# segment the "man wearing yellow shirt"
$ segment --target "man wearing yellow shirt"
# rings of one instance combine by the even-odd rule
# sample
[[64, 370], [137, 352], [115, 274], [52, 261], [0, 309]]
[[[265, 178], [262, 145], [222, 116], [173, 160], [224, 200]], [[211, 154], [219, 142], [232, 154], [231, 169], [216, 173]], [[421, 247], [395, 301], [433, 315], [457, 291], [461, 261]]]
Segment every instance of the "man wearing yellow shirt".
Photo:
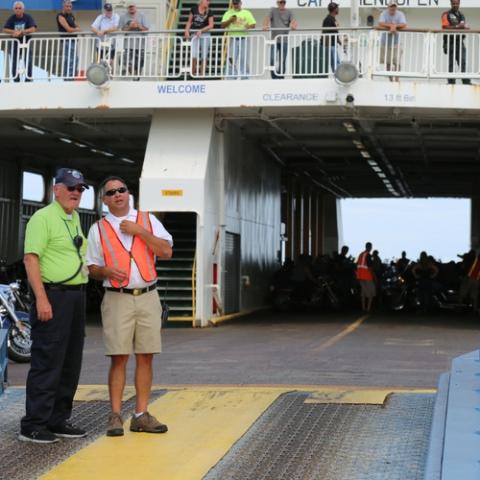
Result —
[[37, 443], [58, 443], [58, 437], [79, 438], [86, 435], [85, 431], [70, 424], [69, 420], [72, 410], [73, 398], [79, 382], [85, 330], [85, 290], [88, 272], [84, 262], [86, 250], [86, 240], [83, 234], [77, 209], [83, 192], [87, 186], [81, 173], [74, 169], [62, 168], [57, 171], [53, 190], [55, 199], [51, 204], [37, 211], [28, 222], [25, 235], [24, 261], [30, 285], [36, 298], [31, 313], [32, 335], [31, 363], [26, 386], [26, 414], [21, 421], [20, 440]]
[[228, 55], [226, 76], [233, 79], [239, 76], [243, 79], [247, 79], [249, 72], [248, 62], [249, 52], [249, 47], [248, 30], [256, 28], [256, 20], [250, 11], [242, 8], [241, 0], [232, 0], [232, 8], [226, 11], [222, 18], [221, 27], [227, 30], [228, 34]]

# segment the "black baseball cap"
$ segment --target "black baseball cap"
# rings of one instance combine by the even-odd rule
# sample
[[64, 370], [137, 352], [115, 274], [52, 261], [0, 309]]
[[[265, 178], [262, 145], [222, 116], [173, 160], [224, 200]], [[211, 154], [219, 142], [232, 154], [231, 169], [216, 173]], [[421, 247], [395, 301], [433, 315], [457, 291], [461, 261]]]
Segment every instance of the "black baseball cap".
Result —
[[241, 0], [232, 0], [232, 4], [237, 4], [241, 3]]
[[104, 10], [109, 11], [113, 11], [113, 7], [111, 3], [105, 3], [104, 8]]
[[61, 168], [57, 170], [55, 178], [55, 184], [63, 184], [67, 186], [74, 187], [72, 186], [82, 185], [87, 189], [90, 187], [85, 182], [83, 174], [79, 171], [74, 169], [68, 168]]
[[329, 12], [331, 12], [338, 8], [339, 6], [340, 5], [334, 2], [332, 2], [328, 4], [327, 8]]

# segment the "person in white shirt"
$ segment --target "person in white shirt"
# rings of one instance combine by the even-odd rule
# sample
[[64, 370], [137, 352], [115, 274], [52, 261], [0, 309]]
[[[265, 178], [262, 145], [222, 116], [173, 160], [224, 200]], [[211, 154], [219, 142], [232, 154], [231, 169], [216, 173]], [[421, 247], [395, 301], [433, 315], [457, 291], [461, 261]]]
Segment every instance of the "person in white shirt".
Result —
[[91, 26], [91, 30], [98, 36], [98, 51], [100, 59], [113, 60], [115, 55], [115, 38], [108, 40], [106, 34], [118, 31], [120, 18], [118, 14], [113, 13], [113, 7], [111, 3], [105, 3], [104, 8], [104, 12], [97, 17]]
[[172, 238], [160, 221], [150, 213], [140, 212], [130, 207], [128, 186], [120, 177], [110, 177], [103, 182], [102, 197], [110, 212], [104, 218], [92, 226], [89, 233], [86, 260], [91, 277], [102, 281], [106, 291], [101, 307], [106, 355], [112, 359], [108, 378], [111, 408], [107, 429], [107, 436], [120, 436], [124, 434], [121, 412], [123, 390], [125, 385], [127, 362], [131, 353], [135, 353], [136, 361], [135, 377], [136, 395], [136, 408], [129, 429], [136, 432], [163, 433], [169, 429], [149, 413], [147, 408], [152, 384], [152, 366], [153, 354], [161, 352], [161, 317], [162, 309], [156, 287], [157, 276], [155, 265], [155, 258], [169, 259], [172, 254]]

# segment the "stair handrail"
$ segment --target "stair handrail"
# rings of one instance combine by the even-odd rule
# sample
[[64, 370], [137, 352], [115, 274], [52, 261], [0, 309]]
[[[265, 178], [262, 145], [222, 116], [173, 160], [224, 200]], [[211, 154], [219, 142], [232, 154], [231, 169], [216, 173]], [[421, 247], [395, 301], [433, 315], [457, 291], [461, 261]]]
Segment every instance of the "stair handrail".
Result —
[[195, 320], [196, 318], [196, 262], [197, 254], [196, 250], [195, 250], [192, 268], [192, 319]]
[[167, 14], [166, 22], [165, 27], [166, 30], [172, 30], [175, 23], [177, 19], [178, 13], [178, 4], [179, 0], [170, 0], [169, 3], [169, 10]]
[[[178, 8], [179, 0], [169, 0], [169, 10], [167, 16], [165, 28], [168, 31], [173, 30], [176, 25], [177, 20], [178, 16]], [[163, 59], [162, 64], [167, 65], [168, 52], [170, 52], [172, 45], [173, 40], [170, 35], [166, 40], [163, 55]], [[168, 75], [168, 67], [167, 69], [167, 77]]]
[[[221, 72], [225, 71], [224, 69], [226, 60], [228, 53], [228, 48], [229, 38], [228, 33], [225, 29], [225, 31], [223, 35], [224, 39], [223, 43], [223, 47], [221, 63]], [[232, 8], [233, 4], [232, 0], [229, 0], [229, 4], [228, 8], [229, 10]]]

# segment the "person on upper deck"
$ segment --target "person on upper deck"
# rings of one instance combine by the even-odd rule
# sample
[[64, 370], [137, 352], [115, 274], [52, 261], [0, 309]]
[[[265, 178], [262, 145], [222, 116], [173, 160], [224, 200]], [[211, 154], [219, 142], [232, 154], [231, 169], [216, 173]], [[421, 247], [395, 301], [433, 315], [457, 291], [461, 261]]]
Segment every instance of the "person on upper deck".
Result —
[[[32, 51], [29, 49], [23, 49], [18, 54], [19, 43], [27, 43], [31, 38], [31, 34], [37, 31], [37, 26], [33, 18], [29, 14], [25, 13], [25, 7], [24, 3], [20, 1], [16, 1], [13, 5], [14, 14], [9, 17], [4, 25], [3, 32], [8, 34], [19, 41], [11, 44], [8, 50], [10, 57], [12, 77], [15, 83], [20, 81], [20, 76], [17, 70], [17, 59], [23, 59], [27, 73], [25, 80], [27, 82], [32, 81], [32, 74], [33, 64]], [[28, 58], [25, 53], [28, 51]]]
[[111, 3], [105, 3], [103, 8], [104, 12], [97, 17], [91, 26], [91, 30], [98, 36], [98, 50], [100, 58], [108, 57], [109, 60], [113, 60], [115, 55], [115, 39], [111, 39], [109, 44], [106, 39], [106, 34], [112, 33], [119, 30], [119, 15], [114, 13], [113, 12], [113, 7]]
[[339, 15], [339, 5], [333, 1], [327, 6], [328, 14], [323, 21], [322, 26], [324, 28], [328, 28], [328, 30], [324, 31], [324, 35], [329, 35], [324, 39], [324, 44], [329, 53], [329, 58], [331, 70], [331, 73], [334, 73], [340, 62], [337, 47], [337, 43], [342, 44], [338, 36], [338, 30], [339, 24], [336, 17]]
[[76, 76], [77, 64], [77, 43], [75, 33], [82, 31], [76, 23], [73, 13], [73, 5], [72, 0], [63, 0], [63, 8], [61, 12], [57, 14], [56, 18], [58, 31], [65, 34], [62, 36], [63, 54], [63, 68], [62, 75], [66, 80], [71, 80]]
[[[378, 28], [390, 31], [387, 33], [383, 33], [381, 37], [380, 64], [386, 64], [386, 70], [396, 72], [400, 71], [400, 61], [401, 57], [400, 38], [398, 31], [407, 28], [407, 22], [404, 14], [398, 10], [398, 6], [396, 0], [390, 0], [387, 10], [383, 11], [379, 19]], [[390, 81], [398, 81], [398, 77], [390, 77]]]
[[250, 11], [246, 9], [242, 9], [242, 4], [241, 0], [232, 0], [232, 8], [226, 11], [222, 18], [221, 27], [227, 30], [228, 34], [228, 47], [227, 70], [226, 75], [230, 78], [236, 78], [239, 76], [243, 79], [247, 79], [249, 72], [248, 62], [249, 52], [249, 47], [248, 30], [256, 28], [256, 20]]
[[[209, 8], [209, 0], [200, 0], [198, 4], [191, 7], [186, 26], [184, 35], [187, 40], [191, 38], [192, 68], [191, 72], [193, 77], [205, 75], [207, 62], [210, 46], [210, 31], [214, 26], [214, 20], [213, 13]], [[199, 70], [199, 64], [201, 65]]]
[[136, 35], [134, 37], [124, 38], [124, 73], [128, 75], [134, 75], [138, 81], [144, 66], [146, 37], [139, 34], [149, 31], [149, 24], [144, 14], [138, 11], [135, 2], [129, 1], [127, 4], [127, 12], [119, 18], [119, 30]]
[[[454, 66], [455, 62], [459, 66], [462, 73], [466, 71], [466, 48], [464, 43], [465, 35], [463, 34], [454, 34], [453, 32], [443, 36], [443, 52], [448, 55], [448, 72], [454, 72]], [[451, 0], [451, 9], [442, 14], [442, 30], [468, 30], [469, 28], [466, 22], [465, 17], [459, 10], [460, 4], [460, 0]], [[463, 84], [471, 84], [471, 80], [466, 78], [462, 78]], [[456, 80], [453, 78], [448, 79], [448, 84], [455, 84]]]
[[[284, 78], [286, 58], [288, 50], [288, 36], [289, 30], [296, 30], [298, 26], [297, 22], [292, 11], [286, 8], [286, 0], [277, 0], [277, 7], [272, 7], [263, 22], [263, 30], [267, 31], [272, 27], [272, 40], [275, 40], [275, 45], [271, 45], [270, 65], [275, 68], [271, 72], [271, 79], [280, 79]], [[279, 62], [277, 65], [277, 57]]]

